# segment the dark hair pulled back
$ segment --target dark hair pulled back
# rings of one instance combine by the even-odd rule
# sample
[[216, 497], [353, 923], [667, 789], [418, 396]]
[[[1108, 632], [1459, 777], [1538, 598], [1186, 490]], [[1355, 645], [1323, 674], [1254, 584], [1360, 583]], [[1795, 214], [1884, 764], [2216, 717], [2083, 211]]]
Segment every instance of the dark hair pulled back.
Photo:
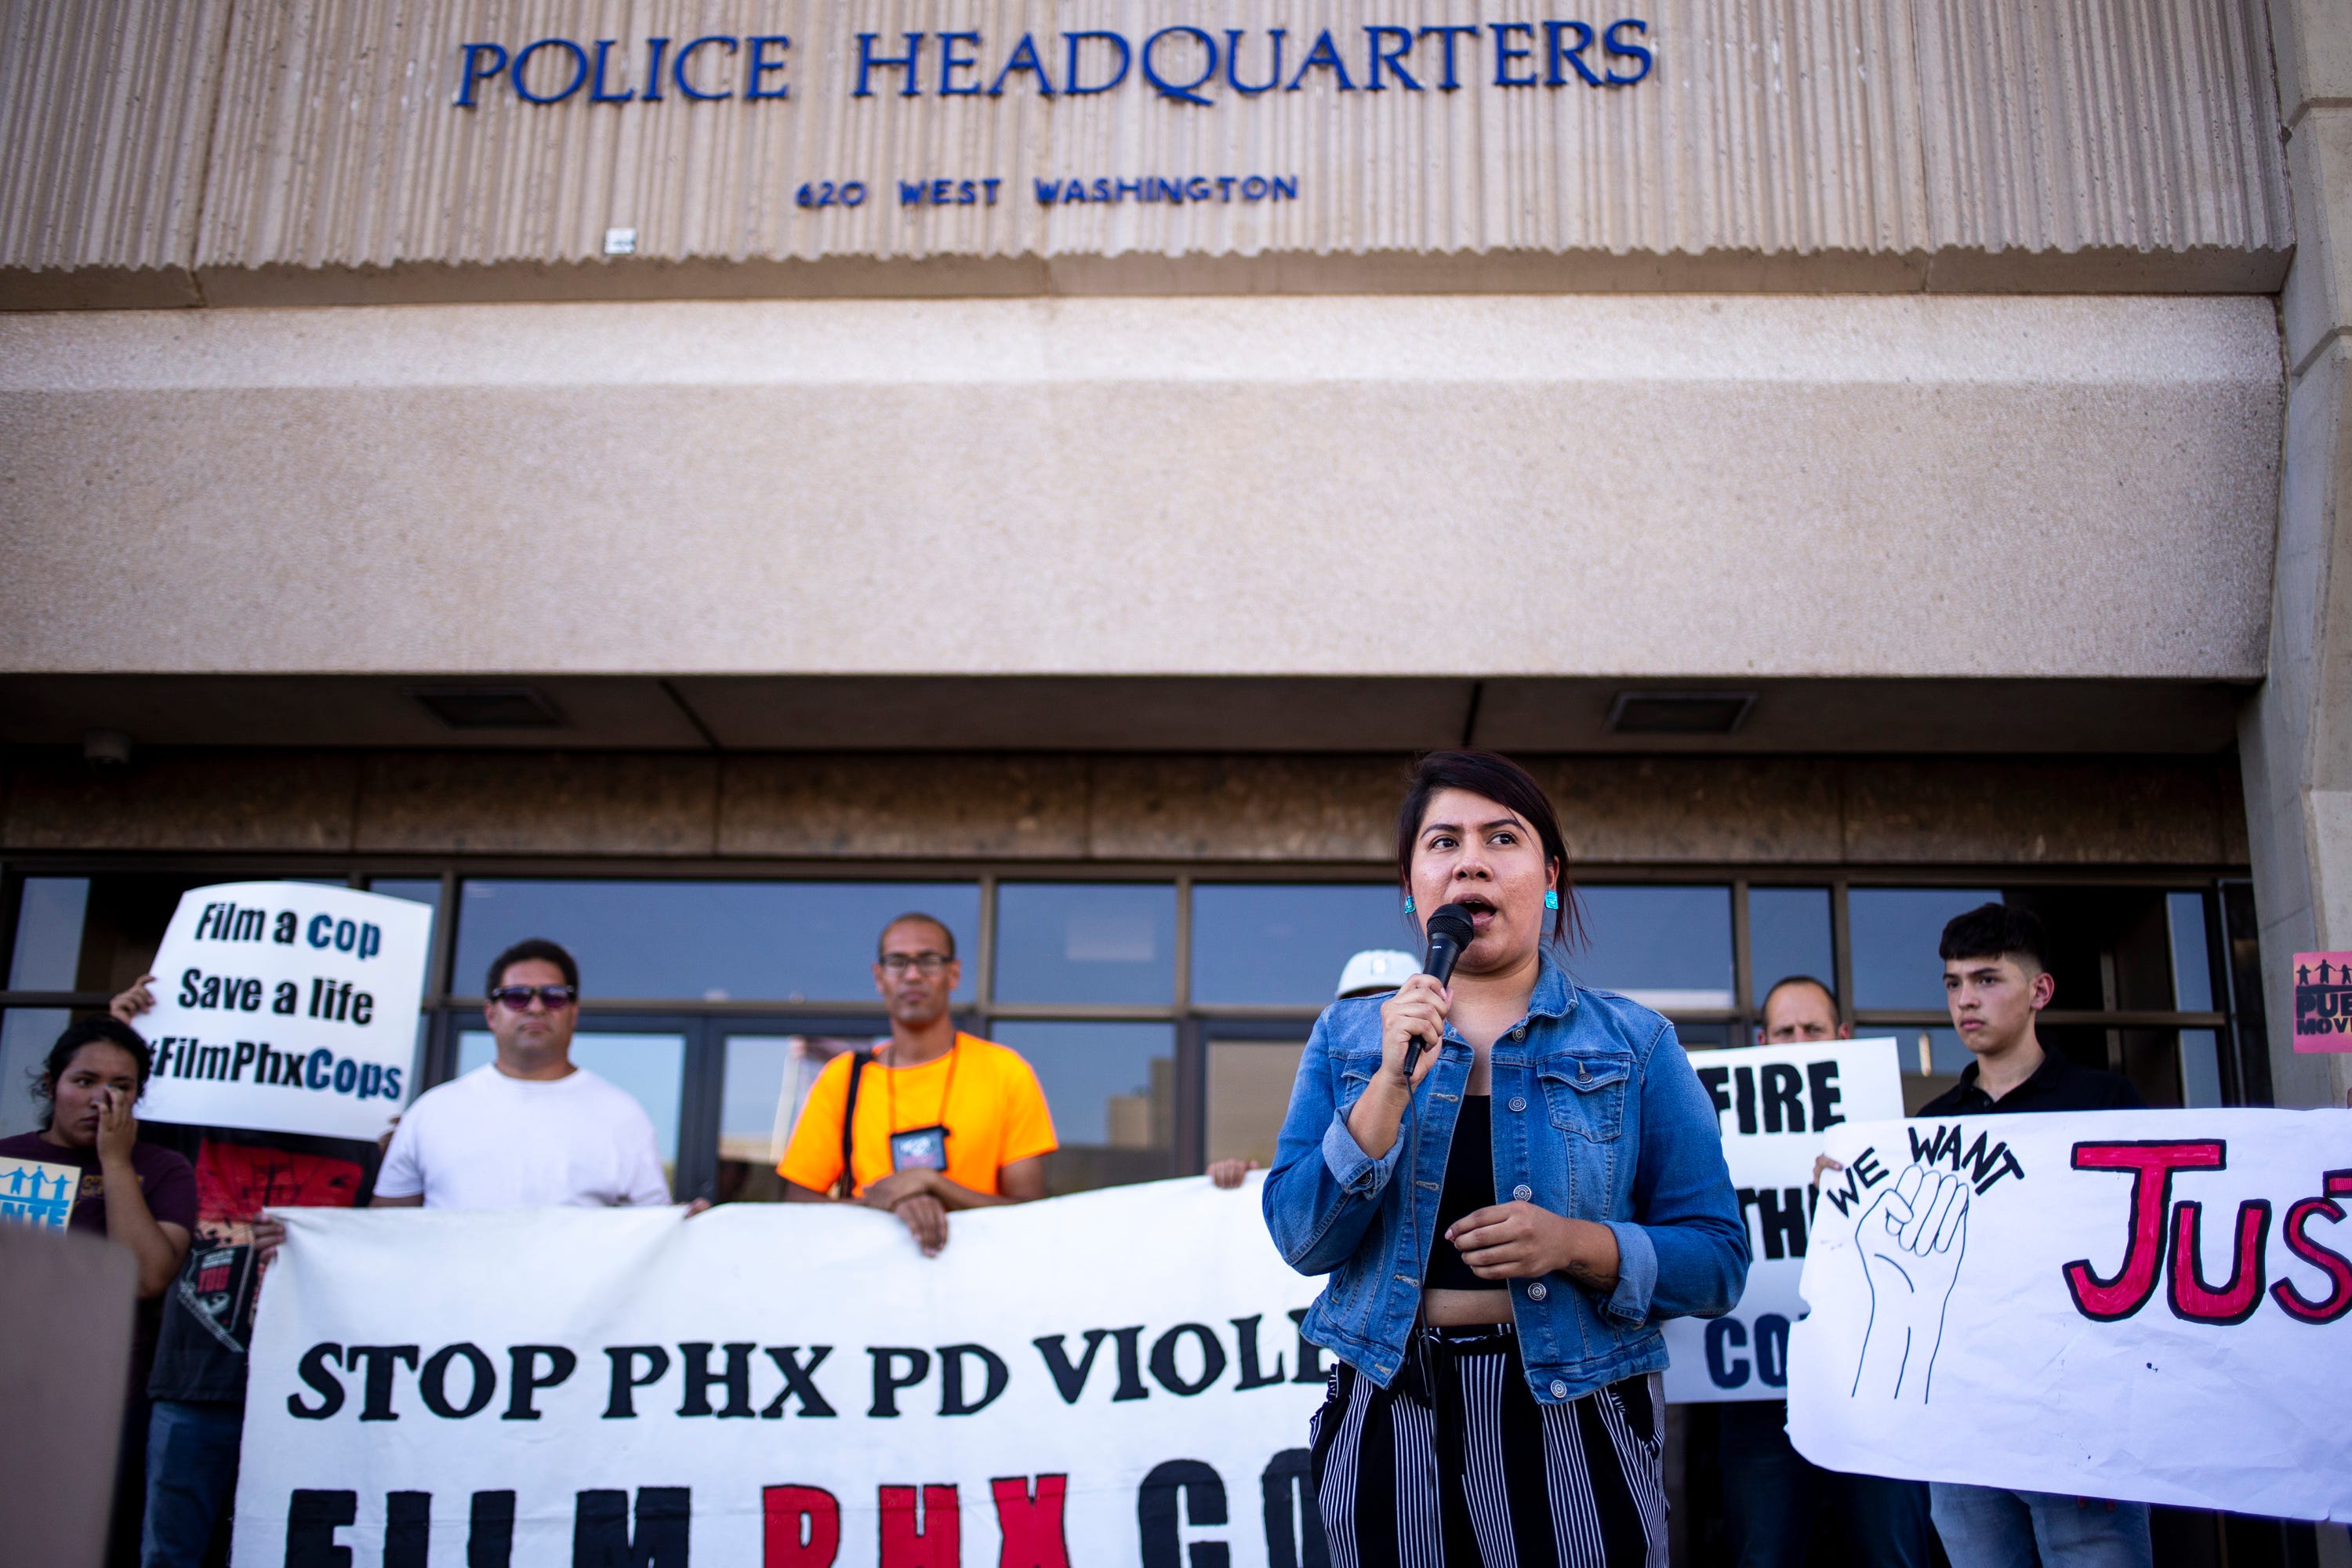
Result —
[[47, 1103], [54, 1100], [55, 1088], [81, 1047], [93, 1043], [107, 1043], [125, 1050], [134, 1060], [137, 1089], [134, 1098], [142, 1094], [152, 1068], [152, 1052], [147, 1042], [133, 1028], [110, 1015], [73, 1022], [59, 1035], [50, 1049], [35, 1085], [35, 1098]]
[[1569, 870], [1570, 859], [1555, 809], [1540, 784], [1521, 765], [1496, 752], [1473, 750], [1449, 750], [1426, 753], [1417, 762], [1399, 813], [1396, 843], [1399, 885], [1410, 898], [1412, 868], [1423, 820], [1435, 794], [1447, 789], [1460, 789], [1496, 802], [1524, 820], [1535, 833], [1547, 859], [1556, 866], [1559, 906], [1550, 941], [1563, 955], [1584, 944], [1582, 910]]

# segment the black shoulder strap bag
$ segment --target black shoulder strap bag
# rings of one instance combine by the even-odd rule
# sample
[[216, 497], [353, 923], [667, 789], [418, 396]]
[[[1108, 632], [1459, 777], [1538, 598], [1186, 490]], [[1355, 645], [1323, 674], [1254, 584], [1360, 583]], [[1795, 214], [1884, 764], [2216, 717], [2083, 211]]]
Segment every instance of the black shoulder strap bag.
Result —
[[864, 1070], [876, 1058], [872, 1048], [859, 1048], [852, 1055], [841, 1131], [841, 1173], [832, 1191], [834, 1198], [845, 1200], [853, 1196], [856, 1186], [852, 1166], [854, 1121]]

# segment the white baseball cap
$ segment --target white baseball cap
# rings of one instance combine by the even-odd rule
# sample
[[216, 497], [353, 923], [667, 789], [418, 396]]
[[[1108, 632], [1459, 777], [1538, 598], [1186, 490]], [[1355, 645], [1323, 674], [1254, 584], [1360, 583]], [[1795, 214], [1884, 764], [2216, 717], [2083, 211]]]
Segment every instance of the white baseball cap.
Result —
[[1347, 963], [1338, 986], [1337, 996], [1342, 998], [1381, 994], [1397, 990], [1406, 979], [1421, 971], [1421, 963], [1409, 952], [1393, 950], [1365, 950], [1355, 954]]

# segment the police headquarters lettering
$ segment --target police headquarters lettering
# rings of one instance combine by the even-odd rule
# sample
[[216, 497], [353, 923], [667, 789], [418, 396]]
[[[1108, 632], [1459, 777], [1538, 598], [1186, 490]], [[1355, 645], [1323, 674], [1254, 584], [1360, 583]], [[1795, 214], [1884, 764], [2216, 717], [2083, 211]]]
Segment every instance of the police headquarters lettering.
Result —
[[[839, 56], [839, 89], [881, 107], [894, 100], [1034, 100], [1050, 103], [1140, 91], [1172, 105], [1215, 109], [1271, 94], [1453, 93], [1465, 89], [1616, 89], [1647, 80], [1656, 65], [1646, 19], [1539, 18], [1464, 23], [1376, 22], [1349, 26], [1232, 28], [1178, 23], [1144, 34], [1090, 28], [992, 36], [986, 29], [859, 31]], [[501, 101], [541, 108], [567, 103], [636, 108], [726, 102], [790, 109], [795, 74], [794, 37], [781, 32], [618, 39], [549, 37], [513, 44], [478, 39], [459, 44], [455, 108], [473, 110]], [[794, 195], [802, 208], [859, 207], [875, 190], [895, 190], [900, 207], [991, 206], [1020, 191], [1042, 206], [1135, 203], [1247, 205], [1298, 199], [1298, 175], [1274, 172], [1158, 171], [1108, 174], [1042, 170], [1021, 183], [999, 169], [884, 181], [880, 171], [842, 167], [834, 177], [802, 182]]]
[[1673, 1403], [1785, 1398], [1790, 1327], [1805, 1314], [1800, 1286], [1819, 1190], [1811, 1183], [1812, 1163], [1827, 1130], [1853, 1119], [1867, 1121], [1900, 1116], [1903, 1108], [1896, 1044], [1892, 1038], [1818, 1042], [1693, 1053], [1693, 1066], [1717, 1108], [1726, 1157], [1748, 1234], [1752, 1261], [1744, 1295], [1732, 1311], [1714, 1320], [1671, 1319], [1664, 1328], [1672, 1363], [1666, 1376], [1666, 1398]]
[[2343, 1414], [2352, 1404], [2352, 1111], [2229, 1110], [1959, 1118], [1837, 1126], [1827, 1145], [1846, 1169], [1825, 1184], [1801, 1282], [1811, 1313], [1793, 1329], [1790, 1435], [1804, 1455], [1831, 1468], [2312, 1519], [2352, 1520], [2352, 1473], [2344, 1463]]
[[155, 1050], [155, 1067], [142, 1113], [157, 1121], [373, 1138], [405, 1100], [432, 912], [418, 903], [337, 888], [286, 883], [247, 883], [197, 889], [183, 896], [155, 960], [157, 1007], [139, 1023]]
[[1285, 1267], [1265, 1234], [1256, 1180], [1231, 1194], [1194, 1177], [959, 1215], [950, 1247], [927, 1261], [891, 1216], [849, 1206], [734, 1205], [682, 1224], [676, 1210], [465, 1212], [286, 1210], [292, 1237], [259, 1304], [236, 1510], [236, 1563], [299, 1568], [345, 1562], [737, 1563], [782, 1568], [912, 1568], [990, 1563], [1025, 1568], [1139, 1561], [1143, 1568], [1304, 1568], [1328, 1560], [1305, 1484], [1307, 1420], [1323, 1394], [1329, 1363], [1296, 1329], [1320, 1284]]

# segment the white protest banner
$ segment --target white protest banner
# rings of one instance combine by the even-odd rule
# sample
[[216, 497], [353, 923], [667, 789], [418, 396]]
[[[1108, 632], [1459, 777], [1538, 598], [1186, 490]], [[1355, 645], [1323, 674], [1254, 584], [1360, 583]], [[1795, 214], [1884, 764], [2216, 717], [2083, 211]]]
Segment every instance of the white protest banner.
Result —
[[413, 1058], [433, 911], [424, 904], [332, 886], [252, 881], [194, 889], [182, 897], [154, 961], [156, 1007], [136, 1024], [155, 1049], [155, 1064], [140, 1114], [156, 1121], [373, 1139], [403, 1106]]
[[263, 1286], [252, 1355], [234, 1538], [241, 1568], [312, 1568], [338, 1563], [601, 1563], [762, 1565], [766, 1568], [1055, 1568], [1229, 1563], [1232, 1568], [1295, 1568], [1323, 1558], [1304, 1481], [1308, 1418], [1323, 1395], [1328, 1363], [1295, 1329], [1321, 1284], [1286, 1268], [1266, 1238], [1257, 1179], [1227, 1193], [1197, 1177], [955, 1215], [945, 1252], [927, 1261], [896, 1218], [856, 1206], [729, 1205], [688, 1221], [676, 1209], [468, 1212], [283, 1210], [292, 1237]]
[[1664, 1378], [1669, 1403], [1778, 1399], [1786, 1397], [1790, 1328], [1804, 1312], [1800, 1289], [1813, 1204], [1812, 1168], [1827, 1127], [1901, 1116], [1903, 1105], [1895, 1041], [1878, 1038], [1692, 1052], [1693, 1066], [1717, 1107], [1725, 1153], [1749, 1237], [1751, 1264], [1743, 1297], [1732, 1311], [1718, 1319], [1671, 1319], [1664, 1329], [1672, 1363]]
[[1791, 1343], [1790, 1434], [1801, 1454], [1832, 1469], [2312, 1519], [2352, 1520], [2352, 1110], [2199, 1110], [1948, 1118], [1837, 1127], [1828, 1142], [1847, 1171], [1826, 1180], [1802, 1280], [1811, 1312]]

